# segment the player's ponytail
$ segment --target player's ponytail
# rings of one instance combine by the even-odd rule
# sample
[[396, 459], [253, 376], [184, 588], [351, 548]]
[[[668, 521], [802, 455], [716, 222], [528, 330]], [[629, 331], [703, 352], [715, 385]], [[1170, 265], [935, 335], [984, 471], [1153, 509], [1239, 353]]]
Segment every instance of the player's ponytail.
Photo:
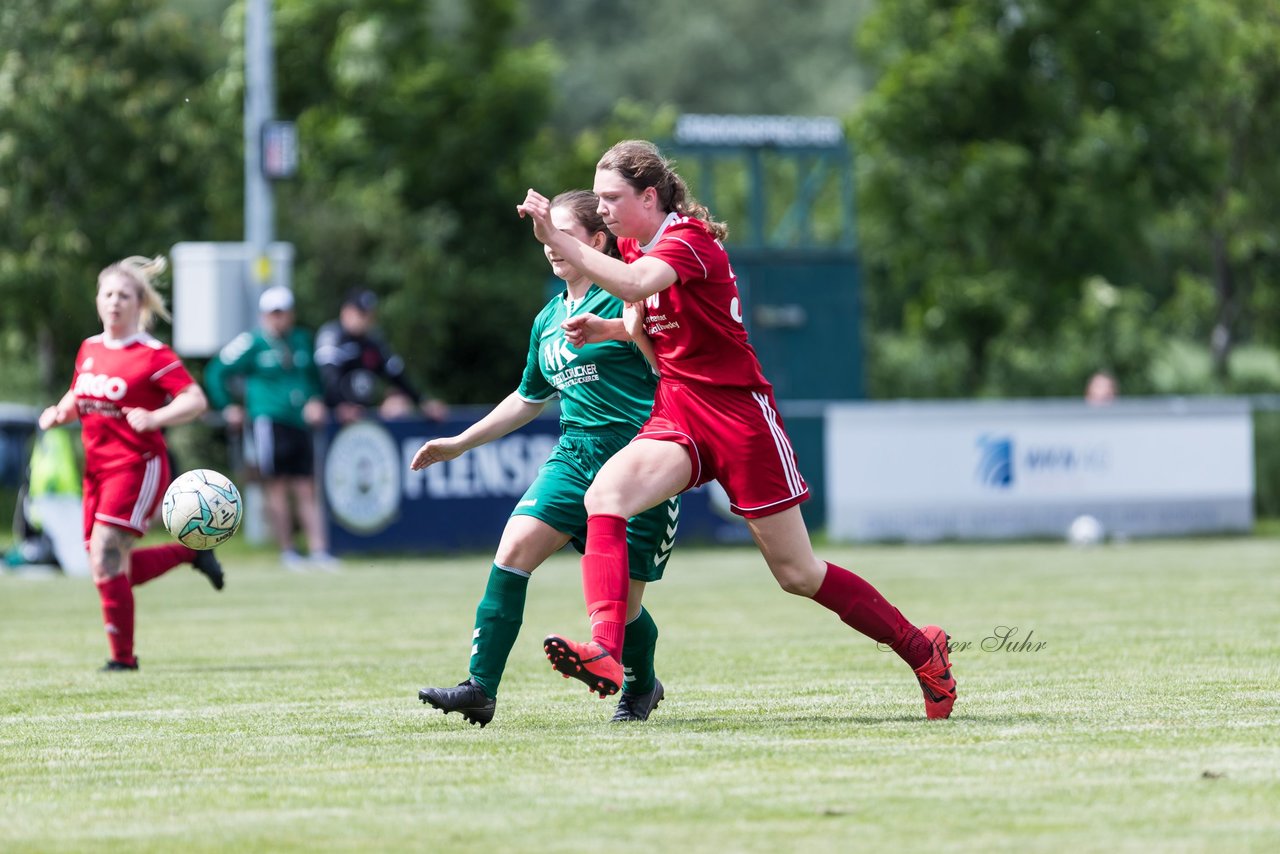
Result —
[[683, 179], [653, 143], [642, 140], [626, 140], [616, 144], [605, 153], [597, 164], [597, 169], [617, 172], [637, 193], [653, 186], [664, 211], [675, 213], [702, 221], [717, 239], [724, 240], [728, 234], [728, 225], [713, 219], [710, 211], [693, 197]]
[[98, 278], [99, 287], [108, 274], [120, 273], [131, 279], [138, 287], [138, 293], [141, 307], [140, 316], [140, 327], [144, 330], [150, 329], [157, 315], [169, 322], [171, 318], [162, 297], [158, 291], [154, 280], [167, 269], [168, 263], [163, 255], [152, 258], [141, 256], [129, 256], [103, 269]]

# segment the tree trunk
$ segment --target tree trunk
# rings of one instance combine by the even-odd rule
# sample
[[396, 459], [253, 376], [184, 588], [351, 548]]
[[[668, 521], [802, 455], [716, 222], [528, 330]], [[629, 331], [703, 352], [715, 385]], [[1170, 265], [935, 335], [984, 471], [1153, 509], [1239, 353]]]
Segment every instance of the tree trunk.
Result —
[[1212, 239], [1213, 282], [1217, 304], [1215, 320], [1210, 341], [1214, 376], [1224, 383], [1229, 377], [1229, 366], [1231, 351], [1234, 345], [1234, 331], [1238, 310], [1238, 296], [1235, 285], [1233, 269], [1228, 258], [1226, 236], [1216, 233]]

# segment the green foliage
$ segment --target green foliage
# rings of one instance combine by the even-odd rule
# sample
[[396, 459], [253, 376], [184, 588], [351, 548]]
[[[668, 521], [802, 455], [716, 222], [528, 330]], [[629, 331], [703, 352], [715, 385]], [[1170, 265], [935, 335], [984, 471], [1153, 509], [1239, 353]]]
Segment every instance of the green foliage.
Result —
[[1280, 518], [1280, 409], [1255, 411], [1253, 420], [1255, 467], [1255, 503], [1259, 517], [1273, 519]]
[[619, 99], [642, 99], [652, 105], [678, 105], [680, 112], [750, 114], [846, 115], [852, 110], [865, 87], [864, 69], [854, 49], [853, 36], [871, 3], [867, 0], [791, 0], [783, 10], [774, 0], [738, 0], [704, 3], [664, 0], [527, 0], [518, 33], [523, 40], [552, 42], [565, 60], [557, 71], [554, 122], [575, 132], [608, 122]]
[[[301, 173], [295, 182], [278, 185], [279, 235], [297, 245], [296, 287], [304, 298], [303, 319], [314, 325], [334, 316], [343, 291], [362, 283], [385, 295], [380, 319], [394, 347], [407, 358], [411, 373], [445, 398], [460, 402], [493, 401], [516, 384], [527, 344], [527, 322], [544, 299], [545, 263], [526, 225], [513, 213], [527, 186], [524, 165], [537, 143], [549, 106], [553, 56], [542, 46], [512, 50], [508, 45], [516, 4], [507, 0], [488, 0], [457, 8], [391, 0], [336, 1], [281, 0], [275, 13], [279, 115], [297, 118], [303, 150]], [[231, 75], [228, 88], [237, 96], [243, 82]]]
[[1168, 395], [1203, 395], [1222, 394], [1257, 395], [1273, 393], [1280, 388], [1280, 354], [1275, 349], [1258, 345], [1242, 345], [1232, 352], [1226, 378], [1219, 376], [1213, 369], [1213, 354], [1207, 346], [1185, 339], [1165, 340], [1147, 365], [1147, 388], [1154, 393]]
[[[971, 362], [964, 383], [951, 394], [1062, 393], [1091, 367], [1113, 366], [1137, 386], [1154, 344], [1150, 332], [1203, 335], [1221, 343], [1220, 375], [1237, 334], [1276, 344], [1274, 269], [1280, 259], [1274, 225], [1280, 214], [1275, 147], [1266, 143], [1280, 126], [1280, 9], [1256, 0], [1161, 0], [1126, 5], [1094, 0], [1070, 4], [998, 2], [994, 0], [884, 0], [869, 18], [860, 40], [881, 73], [854, 122], [859, 158], [862, 244], [869, 266], [869, 316], [874, 327], [920, 337], [920, 346], [960, 340]], [[1107, 282], [1119, 305], [1103, 323], [1079, 293], [1093, 281]], [[1099, 345], [1089, 366], [1075, 359]]]
[[867, 347], [877, 356], [869, 365], [867, 379], [869, 396], [874, 399], [929, 399], [955, 396], [955, 390], [963, 387], [970, 367], [969, 355], [960, 341], [935, 342], [924, 336], [885, 331], [873, 333]]
[[65, 382], [78, 340], [100, 328], [92, 303], [96, 273], [107, 264], [125, 255], [164, 253], [173, 242], [209, 232], [213, 223], [206, 181], [218, 173], [216, 117], [202, 98], [216, 39], [166, 10], [158, 0], [16, 0], [0, 7], [0, 299], [6, 307], [0, 323], [40, 346], [46, 371], [41, 380], [46, 390]]

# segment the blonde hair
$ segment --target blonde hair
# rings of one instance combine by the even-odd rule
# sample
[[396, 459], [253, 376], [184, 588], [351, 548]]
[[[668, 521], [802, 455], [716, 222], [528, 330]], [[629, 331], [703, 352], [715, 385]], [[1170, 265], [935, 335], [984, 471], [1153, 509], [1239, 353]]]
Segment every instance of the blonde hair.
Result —
[[172, 320], [163, 300], [153, 280], [167, 269], [168, 264], [165, 256], [157, 256], [150, 258], [143, 256], [129, 256], [106, 267], [100, 273], [97, 281], [99, 289], [109, 275], [120, 273], [134, 282], [137, 287], [141, 305], [140, 326], [143, 330], [149, 330], [157, 315], [167, 321]]
[[714, 220], [708, 209], [693, 197], [683, 179], [674, 169], [674, 164], [663, 156], [655, 143], [643, 140], [624, 140], [611, 147], [597, 163], [597, 170], [615, 171], [639, 194], [649, 187], [654, 187], [663, 210], [702, 221], [717, 239], [724, 240], [728, 234], [728, 225]]

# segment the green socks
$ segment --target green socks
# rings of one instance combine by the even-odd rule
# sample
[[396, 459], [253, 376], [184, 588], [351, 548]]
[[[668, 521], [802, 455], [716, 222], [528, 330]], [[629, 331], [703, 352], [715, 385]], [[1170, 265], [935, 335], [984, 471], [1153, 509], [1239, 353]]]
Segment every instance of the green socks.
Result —
[[470, 665], [470, 676], [492, 698], [496, 698], [500, 681], [508, 658], [522, 624], [527, 590], [530, 574], [518, 569], [502, 567], [495, 563], [492, 567], [484, 595], [477, 608]]
[[640, 612], [634, 620], [626, 624], [622, 657], [624, 672], [624, 690], [630, 693], [645, 694], [653, 689], [655, 676], [654, 663], [656, 645], [659, 633], [656, 624], [647, 610], [642, 607]]
[[[495, 563], [492, 567], [484, 595], [477, 608], [470, 664], [470, 676], [491, 698], [495, 698], [510, 653], [521, 628], [530, 574], [516, 569], [501, 566]], [[625, 676], [623, 690], [644, 695], [654, 687], [654, 660], [659, 628], [643, 606], [637, 617], [626, 625], [622, 657]]]

